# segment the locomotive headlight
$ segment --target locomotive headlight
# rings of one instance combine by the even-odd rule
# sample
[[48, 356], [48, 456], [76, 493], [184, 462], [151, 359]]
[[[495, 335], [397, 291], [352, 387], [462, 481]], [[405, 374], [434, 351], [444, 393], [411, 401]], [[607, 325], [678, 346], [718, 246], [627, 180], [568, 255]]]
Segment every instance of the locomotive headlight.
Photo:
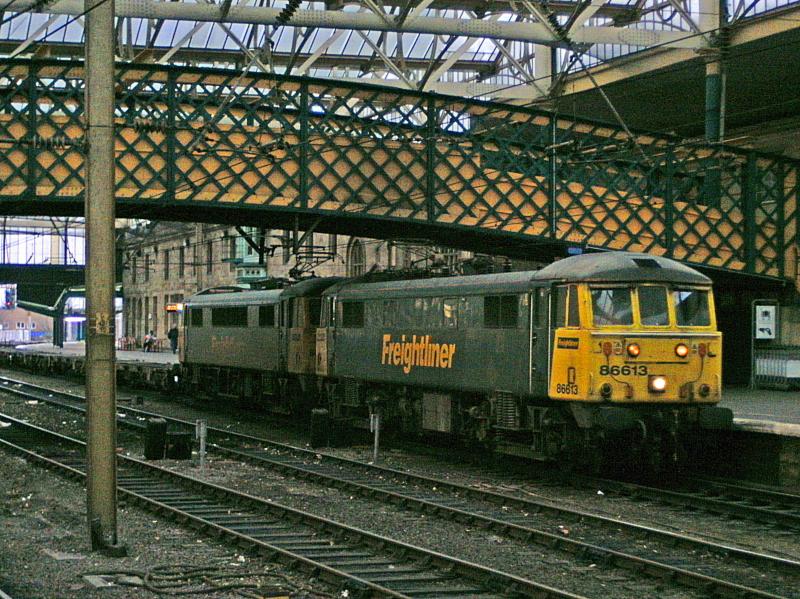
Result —
[[705, 398], [709, 396], [711, 390], [709, 385], [707, 384], [701, 384], [699, 388], [699, 392], [700, 396]]
[[639, 356], [640, 354], [640, 346], [636, 343], [631, 343], [627, 345], [627, 352], [629, 356], [634, 357], [634, 358]]
[[676, 355], [681, 358], [687, 357], [689, 353], [689, 347], [683, 343], [680, 343], [676, 345], [674, 350]]
[[665, 391], [667, 386], [667, 380], [665, 376], [661, 375], [650, 375], [648, 379], [648, 387], [651, 392], [657, 393], [661, 393]]

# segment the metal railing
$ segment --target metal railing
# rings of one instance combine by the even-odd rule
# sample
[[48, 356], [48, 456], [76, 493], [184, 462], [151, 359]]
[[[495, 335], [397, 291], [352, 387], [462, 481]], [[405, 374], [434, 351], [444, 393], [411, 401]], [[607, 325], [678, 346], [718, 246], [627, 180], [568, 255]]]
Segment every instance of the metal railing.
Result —
[[753, 382], [755, 387], [760, 387], [784, 389], [800, 388], [800, 346], [778, 346], [768, 349], [756, 349], [754, 355], [754, 371]]

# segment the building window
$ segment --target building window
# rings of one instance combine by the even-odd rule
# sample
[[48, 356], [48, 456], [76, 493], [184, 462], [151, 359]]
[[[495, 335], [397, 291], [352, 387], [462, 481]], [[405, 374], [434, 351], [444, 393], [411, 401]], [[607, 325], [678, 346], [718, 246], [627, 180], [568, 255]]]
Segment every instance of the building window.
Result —
[[194, 276], [197, 276], [198, 272], [198, 245], [194, 243], [193, 247], [192, 270]]
[[133, 283], [137, 283], [137, 274], [138, 262], [136, 257], [133, 257], [131, 261], [131, 279]]
[[236, 267], [236, 248], [237, 240], [236, 236], [232, 236], [228, 238], [228, 250], [230, 263], [229, 264], [230, 271], [234, 271]]
[[153, 296], [151, 305], [152, 313], [152, 329], [154, 334], [158, 335], [158, 296]]
[[144, 280], [145, 282], [149, 282], [149, 278], [150, 272], [149, 273], [150, 261], [150, 257], [148, 253], [144, 258]]
[[29, 328], [32, 329], [36, 329], [36, 324], [35, 322], [31, 322]]
[[183, 278], [185, 273], [185, 248], [180, 246], [179, 250], [179, 254], [178, 273], [179, 278]]
[[360, 240], [356, 239], [351, 242], [351, 243], [348, 249], [347, 258], [347, 272], [348, 276], [358, 276], [364, 274], [366, 265], [366, 258], [363, 244]]
[[213, 241], [208, 241], [206, 245], [206, 273], [211, 274], [213, 270]]
[[16, 328], [19, 329], [25, 329], [25, 323], [23, 322], [17, 322], [16, 324]]
[[168, 280], [170, 275], [170, 263], [169, 263], [171, 251], [169, 250], [164, 250], [163, 254], [164, 258], [164, 280]]

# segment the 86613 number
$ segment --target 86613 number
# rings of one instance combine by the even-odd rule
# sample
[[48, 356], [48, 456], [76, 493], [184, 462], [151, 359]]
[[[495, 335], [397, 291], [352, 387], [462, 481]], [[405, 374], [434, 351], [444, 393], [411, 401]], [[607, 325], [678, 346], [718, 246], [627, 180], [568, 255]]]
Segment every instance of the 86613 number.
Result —
[[562, 384], [556, 384], [556, 392], [560, 394], [574, 395], [578, 395], [578, 385], [573, 383], [566, 383]]
[[599, 374], [605, 376], [609, 375], [614, 376], [622, 375], [623, 376], [645, 376], [649, 373], [646, 365], [638, 364], [640, 365], [626, 365], [620, 366], [616, 365], [612, 366], [606, 365], [600, 365]]

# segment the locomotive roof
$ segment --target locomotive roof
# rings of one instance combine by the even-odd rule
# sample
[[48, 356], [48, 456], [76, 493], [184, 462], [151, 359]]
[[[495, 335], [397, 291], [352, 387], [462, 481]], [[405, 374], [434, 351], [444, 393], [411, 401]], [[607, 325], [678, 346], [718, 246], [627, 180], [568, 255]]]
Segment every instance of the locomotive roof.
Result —
[[411, 295], [429, 295], [434, 296], [479, 293], [517, 293], [529, 289], [532, 284], [550, 281], [568, 281], [613, 283], [636, 282], [655, 282], [700, 285], [710, 285], [711, 279], [689, 267], [671, 259], [639, 253], [625, 252], [607, 252], [575, 256], [558, 261], [538, 271], [527, 271], [492, 274], [367, 282], [345, 279], [327, 289], [326, 295], [337, 293], [342, 297], [376, 293], [384, 297], [399, 297]]
[[244, 288], [237, 290], [233, 287], [229, 288], [209, 289], [189, 297], [185, 301], [185, 305], [234, 305], [268, 303], [278, 303], [282, 289], [263, 290], [252, 290]]
[[399, 297], [411, 295], [453, 295], [485, 292], [488, 288], [494, 292], [520, 292], [530, 287], [532, 272], [528, 271], [465, 276], [456, 276], [382, 281], [378, 282], [352, 282], [345, 280], [327, 290], [326, 295], [337, 293], [341, 296], [369, 294], [377, 293], [382, 296], [389, 297], [394, 296]]
[[283, 299], [293, 297], [314, 296], [321, 295], [324, 290], [343, 279], [342, 277], [315, 277], [294, 284], [284, 289], [281, 298]]
[[709, 278], [692, 268], [669, 258], [640, 253], [611, 251], [607, 252], [587, 254], [565, 258], [547, 266], [534, 274], [533, 280], [555, 280], [593, 282], [654, 282], [708, 285], [712, 282]]

